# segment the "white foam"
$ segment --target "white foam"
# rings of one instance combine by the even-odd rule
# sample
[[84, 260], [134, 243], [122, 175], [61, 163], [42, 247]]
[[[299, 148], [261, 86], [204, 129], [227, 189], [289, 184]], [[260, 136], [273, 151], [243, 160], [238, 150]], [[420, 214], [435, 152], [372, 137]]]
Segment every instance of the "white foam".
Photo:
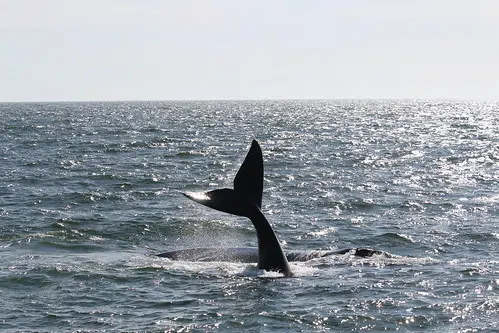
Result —
[[[196, 262], [171, 260], [167, 258], [155, 257], [149, 257], [142, 254], [138, 254], [128, 259], [128, 263], [134, 268], [152, 268], [176, 271], [181, 273], [190, 274], [197, 274], [209, 276], [230, 277], [230, 276], [239, 277], [278, 278], [285, 277], [282, 273], [271, 271], [267, 271], [257, 268], [257, 263], [215, 262]], [[439, 261], [429, 257], [417, 258], [398, 256], [389, 258], [383, 255], [374, 255], [368, 258], [360, 258], [354, 255], [335, 255], [312, 259], [308, 261], [300, 262], [289, 262], [293, 277], [303, 277], [321, 275], [331, 275], [330, 269], [342, 268], [355, 269], [355, 267], [377, 267], [381, 268], [387, 266], [417, 266], [437, 263]]]

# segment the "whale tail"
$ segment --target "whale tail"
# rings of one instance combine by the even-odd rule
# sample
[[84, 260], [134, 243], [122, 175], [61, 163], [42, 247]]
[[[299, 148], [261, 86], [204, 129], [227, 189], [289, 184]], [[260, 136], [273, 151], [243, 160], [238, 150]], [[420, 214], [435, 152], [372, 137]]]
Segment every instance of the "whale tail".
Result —
[[261, 209], [263, 188], [263, 176], [264, 172], [262, 151], [257, 141], [253, 140], [251, 147], [235, 177], [234, 182], [234, 189], [219, 189], [202, 193], [194, 192], [187, 192], [182, 194], [194, 201], [214, 209], [234, 215], [249, 217], [254, 207]]
[[257, 141], [253, 139], [251, 147], [235, 177], [233, 189], [227, 188], [198, 193], [199, 192], [187, 192], [183, 194], [190, 199], [201, 204], [214, 209], [231, 214], [249, 218], [257, 231], [259, 257], [258, 262], [258, 267], [262, 269], [279, 271], [288, 276], [292, 275], [286, 257], [283, 252], [279, 242], [271, 226], [261, 211], [263, 187], [263, 178], [264, 172], [262, 151]]

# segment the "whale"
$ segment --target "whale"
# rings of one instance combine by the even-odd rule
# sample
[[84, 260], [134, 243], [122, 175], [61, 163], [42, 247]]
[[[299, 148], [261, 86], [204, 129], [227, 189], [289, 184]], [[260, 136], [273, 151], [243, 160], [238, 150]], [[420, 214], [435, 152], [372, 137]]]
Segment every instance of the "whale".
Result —
[[328, 250], [306, 251], [288, 251], [284, 252], [280, 242], [271, 225], [262, 211], [262, 205], [264, 170], [262, 150], [258, 142], [254, 139], [249, 150], [233, 181], [233, 188], [227, 188], [217, 189], [205, 192], [184, 192], [184, 196], [200, 204], [219, 211], [248, 218], [252, 223], [256, 232], [257, 242], [257, 247], [207, 247], [179, 249], [157, 254], [157, 256], [172, 260], [206, 262], [210, 261], [219, 262], [257, 263], [257, 268], [268, 271], [275, 271], [281, 273], [286, 277], [294, 276], [288, 263], [294, 261], [308, 261], [312, 259], [336, 255], [350, 254], [359, 257], [370, 257], [376, 255], [392, 257], [389, 253], [379, 250], [367, 248], [350, 248], [334, 251]]

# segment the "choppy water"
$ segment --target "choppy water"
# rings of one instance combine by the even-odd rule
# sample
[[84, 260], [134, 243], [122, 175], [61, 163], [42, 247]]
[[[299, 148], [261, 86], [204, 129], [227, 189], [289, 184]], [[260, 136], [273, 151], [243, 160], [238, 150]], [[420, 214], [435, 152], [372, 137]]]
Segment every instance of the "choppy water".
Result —
[[[347, 332], [410, 331], [433, 332], [497, 332], [499, 325], [499, 103], [443, 101], [275, 101], [215, 102], [155, 102], [0, 104], [0, 331], [156, 331]], [[256, 237], [250, 221], [214, 211], [189, 201], [179, 193], [229, 186], [253, 138], [258, 139], [263, 149], [266, 169], [263, 210], [283, 241], [284, 250], [332, 249], [350, 247], [372, 247], [402, 256], [396, 259], [335, 257], [290, 264], [297, 277], [283, 279], [279, 274], [260, 271], [253, 265], [233, 263], [200, 263], [174, 262], [151, 255], [166, 250], [197, 246], [255, 246]]]

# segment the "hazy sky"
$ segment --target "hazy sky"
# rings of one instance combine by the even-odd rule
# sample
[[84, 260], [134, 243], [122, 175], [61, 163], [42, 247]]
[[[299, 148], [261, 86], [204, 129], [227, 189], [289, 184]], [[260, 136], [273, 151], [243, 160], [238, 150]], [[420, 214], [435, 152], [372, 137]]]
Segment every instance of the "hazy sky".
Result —
[[289, 0], [285, 1], [189, 0], [0, 0], [0, 101], [123, 100], [220, 99], [315, 98], [341, 99], [346, 98], [434, 98], [499, 99], [499, 0], [487, 0]]

